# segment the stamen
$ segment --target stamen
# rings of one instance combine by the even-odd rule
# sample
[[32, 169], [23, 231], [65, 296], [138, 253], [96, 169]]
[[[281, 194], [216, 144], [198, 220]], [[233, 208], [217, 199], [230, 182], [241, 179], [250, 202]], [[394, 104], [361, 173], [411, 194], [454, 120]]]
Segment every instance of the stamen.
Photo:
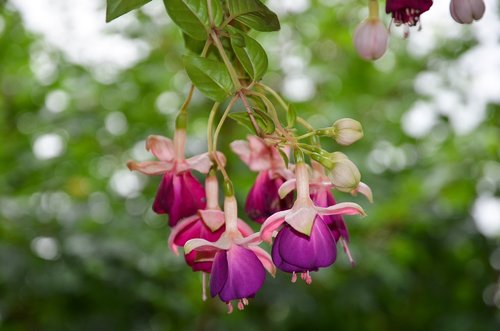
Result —
[[305, 272], [302, 272], [301, 275], [301, 279], [305, 281], [307, 276]]
[[345, 242], [344, 238], [340, 238], [341, 242], [342, 245], [345, 253], [347, 254], [349, 262], [350, 262], [352, 267], [355, 267], [356, 265], [356, 263], [352, 256], [346, 241]]
[[296, 272], [293, 272], [292, 275], [291, 282], [294, 283], [297, 281], [297, 276]]
[[231, 302], [228, 302], [227, 304], [228, 310], [228, 314], [231, 314], [233, 311], [233, 307]]
[[240, 300], [239, 299], [237, 306], [240, 311], [244, 310], [244, 305], [242, 301]]
[[207, 300], [206, 287], [206, 273], [204, 272], [202, 272], [202, 301], [206, 301]]
[[310, 285], [312, 282], [312, 278], [309, 271], [307, 271], [306, 276], [306, 277], [305, 281], [307, 285]]
[[248, 299], [247, 298], [243, 298], [242, 301], [244, 305], [248, 305], [249, 303]]

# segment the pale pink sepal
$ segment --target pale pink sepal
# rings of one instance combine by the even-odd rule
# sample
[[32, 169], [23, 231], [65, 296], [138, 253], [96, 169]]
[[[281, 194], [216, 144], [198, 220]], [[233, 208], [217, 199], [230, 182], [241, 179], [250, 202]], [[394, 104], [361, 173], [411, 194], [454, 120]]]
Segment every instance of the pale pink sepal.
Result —
[[278, 193], [281, 199], [283, 199], [291, 192], [296, 188], [296, 179], [294, 178], [292, 178], [283, 183], [278, 190]]
[[223, 212], [219, 210], [199, 210], [199, 213], [202, 220], [210, 229], [213, 232], [217, 231], [221, 226], [223, 226], [225, 221], [224, 212]]
[[358, 204], [349, 202], [342, 202], [325, 208], [323, 207], [315, 207], [316, 212], [321, 215], [360, 215], [364, 216], [366, 215], [364, 211]]
[[258, 245], [263, 241], [259, 232], [255, 232], [257, 233], [253, 233], [244, 237], [235, 239], [234, 242], [238, 245], [248, 247], [246, 246], [254, 245]]
[[[204, 174], [208, 173], [213, 164], [211, 159], [210, 158], [209, 153], [202, 153], [204, 154], [197, 155], [190, 158], [185, 161], [189, 169], [193, 169], [199, 172]], [[226, 158], [225, 157], [221, 152], [217, 152], [217, 155], [219, 159], [223, 166], [224, 166], [226, 162]]]
[[227, 236], [223, 235], [218, 241], [214, 242], [210, 242], [204, 239], [194, 239], [188, 240], [184, 246], [184, 253], [185, 255], [189, 254], [192, 250], [203, 251], [209, 251], [228, 250], [231, 246], [232, 242]]
[[266, 270], [270, 273], [272, 277], [275, 277], [276, 271], [276, 267], [272, 261], [271, 257], [265, 250], [258, 246], [248, 246], [247, 248], [253, 251]]
[[146, 145], [146, 149], [151, 152], [160, 160], [166, 162], [172, 162], [175, 158], [175, 152], [174, 143], [168, 138], [162, 136], [156, 135], [151, 135], [147, 138]]
[[178, 246], [174, 243], [175, 239], [179, 232], [180, 232], [185, 228], [198, 220], [199, 216], [198, 215], [194, 215], [189, 217], [188, 217], [181, 220], [173, 227], [169, 236], [168, 241], [168, 245], [171, 250], [174, 254], [178, 256], [179, 254], [178, 250]]
[[149, 161], [141, 162], [127, 161], [127, 167], [132, 171], [137, 171], [147, 175], [161, 175], [166, 172], [171, 171], [173, 167], [173, 163], [169, 163], [160, 161]]
[[246, 237], [250, 236], [250, 235], [254, 234], [254, 232], [253, 230], [247, 223], [240, 219], [237, 220], [237, 225], [238, 229], [243, 236]]
[[230, 147], [251, 170], [256, 172], [266, 170], [271, 168], [271, 153], [269, 148], [262, 139], [254, 136], [247, 136], [248, 141], [238, 140], [231, 143]]
[[311, 232], [315, 217], [317, 213], [314, 207], [301, 207], [285, 216], [285, 222], [289, 224], [293, 228], [299, 232], [309, 236]]
[[267, 218], [265, 222], [262, 224], [261, 229], [260, 231], [262, 240], [270, 243], [272, 240], [272, 236], [273, 232], [281, 226], [284, 221], [284, 217], [289, 213], [290, 213], [290, 210], [284, 210], [286, 211], [281, 211], [274, 214]]
[[360, 193], [366, 197], [370, 203], [373, 203], [373, 195], [370, 187], [366, 184], [362, 182], [360, 182], [357, 188], [350, 194], [355, 195], [358, 193]]

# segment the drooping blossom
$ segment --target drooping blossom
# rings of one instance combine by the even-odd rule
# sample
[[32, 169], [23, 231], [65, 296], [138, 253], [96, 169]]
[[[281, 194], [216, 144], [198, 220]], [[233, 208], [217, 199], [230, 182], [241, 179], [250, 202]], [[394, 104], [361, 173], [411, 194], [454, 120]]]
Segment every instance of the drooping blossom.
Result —
[[316, 206], [310, 196], [308, 168], [304, 163], [298, 162], [295, 168], [295, 184], [297, 191], [297, 199], [291, 209], [275, 213], [266, 220], [262, 225], [260, 233], [264, 241], [271, 242], [273, 233], [278, 231], [273, 247], [272, 255], [274, 263], [281, 270], [294, 273], [292, 277], [293, 282], [296, 278], [295, 272], [302, 272], [302, 277], [307, 283], [311, 282], [310, 271], [315, 271], [319, 268], [329, 266], [336, 260], [336, 243], [332, 232], [325, 221], [324, 217], [332, 215], [364, 215], [364, 212], [360, 206], [354, 203], [340, 203], [326, 207]]
[[278, 151], [275, 147], [267, 145], [263, 139], [255, 136], [248, 136], [246, 141], [239, 140], [231, 143], [231, 148], [248, 166], [253, 171], [259, 172], [256, 179], [248, 194], [245, 206], [245, 210], [250, 218], [259, 223], [263, 223], [265, 219], [276, 212], [290, 208], [293, 203], [293, 193], [281, 198], [279, 197], [278, 190], [290, 173], [286, 168], [283, 160]]
[[451, 0], [450, 5], [450, 12], [453, 19], [457, 22], [461, 24], [471, 24], [474, 20], [478, 20], [483, 17], [485, 10], [485, 5], [483, 0]]
[[[168, 138], [156, 135], [152, 135], [147, 138], [146, 145], [146, 149], [151, 152], [160, 161], [152, 161], [138, 162], [130, 161], [126, 164], [130, 170], [134, 170], [149, 175], [164, 175], [158, 189], [153, 206], [153, 210], [159, 214], [169, 214], [169, 226], [175, 226], [180, 219], [186, 217], [193, 215], [200, 209], [204, 209], [206, 204], [206, 199], [203, 187], [195, 177], [191, 174], [191, 170], [196, 170], [202, 173], [207, 173], [212, 165], [208, 152], [186, 159], [185, 160], [184, 153], [186, 138], [186, 132], [182, 129], [176, 129], [173, 142]], [[219, 158], [225, 160], [222, 153]]]
[[[196, 214], [180, 220], [172, 229], [168, 241], [170, 249], [178, 256], [178, 247], [183, 247], [188, 240], [199, 238], [212, 242], [217, 241], [225, 231], [225, 225], [224, 212], [220, 209], [218, 201], [218, 183], [215, 175], [208, 175], [205, 181], [205, 190], [207, 198], [207, 204], [206, 209], [198, 210]], [[191, 253], [184, 255], [187, 264], [195, 271], [201, 271], [207, 273], [211, 272], [214, 256], [203, 252], [192, 251]], [[252, 229], [243, 221], [238, 218], [237, 225], [238, 229], [244, 237], [248, 236], [253, 233]]]
[[212, 297], [219, 296], [228, 306], [229, 313], [233, 311], [232, 301], [237, 300], [237, 306], [241, 311], [248, 303], [248, 299], [254, 297], [263, 284], [266, 270], [274, 276], [275, 272], [275, 267], [269, 254], [257, 245], [260, 243], [260, 237], [258, 233], [244, 237], [237, 226], [237, 203], [234, 196], [227, 196], [224, 202], [224, 215], [226, 227], [225, 231], [217, 242], [210, 242], [204, 239], [194, 239], [187, 241], [184, 247], [185, 254], [189, 254], [194, 251], [207, 256], [213, 256], [213, 262], [210, 279], [210, 293]]
[[433, 0], [386, 0], [386, 14], [392, 14], [393, 21], [397, 26], [403, 24], [407, 26], [413, 26], [417, 25], [420, 21], [420, 15], [429, 10], [433, 3]]
[[387, 50], [389, 35], [388, 31], [380, 19], [376, 18], [374, 19], [368, 18], [357, 26], [354, 35], [354, 39], [353, 39], [356, 50], [361, 57], [366, 60], [375, 60], [381, 58]]

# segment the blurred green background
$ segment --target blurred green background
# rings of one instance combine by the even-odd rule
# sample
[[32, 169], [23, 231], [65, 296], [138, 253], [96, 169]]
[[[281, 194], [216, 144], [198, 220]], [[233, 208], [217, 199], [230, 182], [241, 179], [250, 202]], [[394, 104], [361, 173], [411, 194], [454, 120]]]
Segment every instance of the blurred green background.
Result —
[[[282, 20], [281, 32], [255, 35], [268, 51], [271, 69], [263, 81], [281, 91], [303, 116], [319, 127], [343, 117], [355, 118], [364, 124], [365, 138], [351, 147], [340, 149], [355, 161], [374, 193], [374, 204], [338, 192], [337, 201], [357, 201], [369, 214], [366, 218], [348, 217], [352, 251], [358, 265], [352, 269], [343, 253], [333, 267], [314, 274], [312, 285], [291, 284], [289, 275], [280, 272], [275, 279], [268, 278], [264, 286], [245, 311], [226, 315], [226, 307], [218, 300], [201, 301], [201, 278], [168, 250], [166, 240], [169, 232], [164, 217], [153, 214], [150, 207], [160, 178], [131, 174], [124, 165], [128, 159], [143, 160], [150, 156], [144, 150], [144, 139], [150, 134], [172, 135], [173, 120], [190, 84], [180, 62], [184, 49], [179, 30], [171, 23], [158, 0], [105, 26], [103, 0], [44, 1], [2, 0], [0, 10], [0, 331], [116, 330], [454, 330], [500, 330], [500, 129], [500, 54], [497, 0], [487, 1], [487, 16], [471, 27], [458, 26], [450, 19], [442, 0], [423, 19], [423, 31], [412, 31], [408, 41], [400, 37], [401, 31], [393, 27], [390, 49], [384, 58], [372, 64], [359, 59], [352, 46], [352, 31], [367, 14], [362, 1], [269, 1]], [[221, 149], [226, 153], [241, 207], [256, 175], [228, 150], [229, 141], [245, 138], [246, 132], [230, 121], [222, 128]], [[205, 151], [205, 127], [211, 104], [197, 92], [190, 108], [188, 155]]]

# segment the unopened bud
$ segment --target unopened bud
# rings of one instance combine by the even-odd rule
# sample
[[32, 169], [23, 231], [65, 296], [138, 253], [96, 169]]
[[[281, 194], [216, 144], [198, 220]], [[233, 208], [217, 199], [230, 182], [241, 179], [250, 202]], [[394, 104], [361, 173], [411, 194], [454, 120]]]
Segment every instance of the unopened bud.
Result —
[[387, 48], [389, 35], [387, 30], [383, 23], [377, 18], [368, 18], [357, 26], [354, 35], [354, 45], [359, 55], [366, 60], [376, 60], [383, 56]]
[[453, 19], [457, 22], [461, 24], [469, 24], [476, 20], [481, 19], [484, 14], [485, 10], [485, 5], [483, 0], [451, 0], [450, 5], [450, 12]]
[[334, 131], [334, 137], [337, 143], [341, 145], [349, 145], [357, 141], [363, 137], [363, 130], [361, 124], [357, 121], [349, 118], [345, 118], [336, 121], [333, 125]]
[[351, 192], [356, 189], [359, 185], [361, 176], [359, 171], [355, 164], [348, 159], [346, 155], [340, 152], [335, 152], [331, 154], [330, 159], [334, 164], [329, 176], [335, 188], [341, 191], [346, 192]]

